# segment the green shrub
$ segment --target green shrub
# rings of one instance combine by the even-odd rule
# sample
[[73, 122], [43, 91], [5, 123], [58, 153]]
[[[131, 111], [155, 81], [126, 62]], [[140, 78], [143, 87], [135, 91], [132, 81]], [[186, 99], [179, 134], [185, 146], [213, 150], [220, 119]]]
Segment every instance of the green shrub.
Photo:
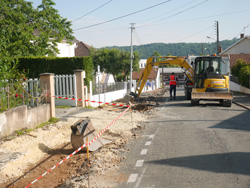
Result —
[[246, 86], [244, 87], [249, 87], [249, 81], [250, 69], [250, 65], [245, 62], [244, 60], [240, 59], [237, 60], [235, 65], [231, 67], [231, 71], [232, 75], [238, 77], [238, 79], [241, 85]]
[[249, 81], [250, 77], [249, 79], [250, 73], [250, 66], [248, 65], [249, 66], [242, 67], [239, 72], [239, 78], [238, 76], [239, 81], [241, 84], [242, 85], [246, 87], [249, 87]]
[[24, 69], [27, 73], [28, 78], [39, 78], [40, 73], [54, 73], [55, 75], [68, 74], [73, 74], [74, 70], [81, 69], [85, 71], [86, 75], [85, 81], [85, 85], [89, 86], [89, 81], [92, 81], [93, 77], [92, 73], [94, 69], [93, 62], [91, 57], [74, 57], [70, 58], [54, 57], [22, 57], [24, 58], [19, 58], [19, 60], [18, 69], [23, 71]]
[[231, 67], [231, 74], [236, 77], [239, 77], [239, 72], [241, 69], [242, 68], [246, 66], [247, 66], [247, 64], [244, 60], [240, 59], [239, 58], [236, 62], [236, 64]]

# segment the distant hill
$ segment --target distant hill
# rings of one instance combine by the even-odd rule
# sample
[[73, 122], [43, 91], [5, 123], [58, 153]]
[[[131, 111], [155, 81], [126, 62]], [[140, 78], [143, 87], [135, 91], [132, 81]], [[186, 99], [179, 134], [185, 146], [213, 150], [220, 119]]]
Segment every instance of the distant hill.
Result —
[[[134, 51], [138, 51], [140, 54], [142, 59], [146, 59], [151, 56], [152, 56], [153, 52], [155, 51], [159, 53], [163, 56], [171, 55], [176, 56], [198, 55], [201, 55], [203, 51], [205, 55], [208, 55], [216, 53], [216, 42], [211, 43], [161, 43], [157, 43], [147, 44], [143, 45], [133, 46]], [[235, 38], [231, 40], [226, 40], [220, 41], [223, 50], [224, 50], [239, 40], [239, 39]], [[113, 48], [118, 49], [124, 51], [130, 51], [130, 46], [110, 46], [106, 48], [112, 49]]]

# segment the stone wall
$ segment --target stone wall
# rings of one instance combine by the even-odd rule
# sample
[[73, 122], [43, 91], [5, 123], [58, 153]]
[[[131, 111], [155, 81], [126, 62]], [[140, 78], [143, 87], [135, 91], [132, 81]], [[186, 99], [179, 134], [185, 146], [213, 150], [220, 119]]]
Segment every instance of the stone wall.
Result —
[[21, 106], [14, 108], [2, 113], [0, 113], [0, 138], [6, 136], [13, 134], [15, 131], [20, 130], [24, 128], [32, 129], [41, 124], [48, 121], [50, 118], [50, 104], [45, 104], [34, 108], [28, 109], [26, 105], [25, 106]]

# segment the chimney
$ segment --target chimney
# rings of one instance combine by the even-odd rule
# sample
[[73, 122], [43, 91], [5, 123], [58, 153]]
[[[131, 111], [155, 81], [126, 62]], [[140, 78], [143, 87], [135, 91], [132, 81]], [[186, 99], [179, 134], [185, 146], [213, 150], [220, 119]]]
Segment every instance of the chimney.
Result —
[[241, 40], [243, 37], [244, 39], [244, 34], [243, 33], [241, 34], [240, 35]]

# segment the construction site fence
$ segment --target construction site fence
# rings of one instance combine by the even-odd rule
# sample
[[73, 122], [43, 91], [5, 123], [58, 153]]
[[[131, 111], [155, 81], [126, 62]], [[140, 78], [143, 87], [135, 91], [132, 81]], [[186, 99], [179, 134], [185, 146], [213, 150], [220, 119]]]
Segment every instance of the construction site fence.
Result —
[[126, 89], [126, 86], [127, 82], [117, 82], [115, 83], [92, 83], [92, 91], [93, 95], [99, 94], [100, 92], [100, 94], [114, 91]]

